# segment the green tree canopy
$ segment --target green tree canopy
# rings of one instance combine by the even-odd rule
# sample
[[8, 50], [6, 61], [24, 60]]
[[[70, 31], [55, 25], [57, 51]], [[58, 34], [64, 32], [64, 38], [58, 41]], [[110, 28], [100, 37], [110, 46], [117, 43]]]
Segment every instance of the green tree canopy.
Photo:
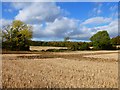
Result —
[[16, 21], [13, 21], [11, 25], [8, 25], [2, 28], [2, 35], [3, 39], [2, 37], [3, 44], [3, 47], [9, 48], [11, 50], [28, 50], [29, 48], [29, 42], [32, 37], [32, 27], [19, 20], [14, 20]]
[[100, 31], [98, 32], [91, 37], [90, 39], [92, 42], [95, 49], [110, 49], [111, 48], [110, 39], [109, 35], [107, 31]]
[[116, 45], [120, 45], [120, 36], [115, 36], [117, 37], [113, 37], [111, 40], [111, 44]]

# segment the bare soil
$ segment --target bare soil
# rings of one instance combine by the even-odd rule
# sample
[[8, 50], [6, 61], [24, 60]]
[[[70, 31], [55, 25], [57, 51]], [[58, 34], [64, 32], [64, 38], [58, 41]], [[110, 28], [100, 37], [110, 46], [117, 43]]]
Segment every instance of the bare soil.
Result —
[[47, 52], [32, 53], [24, 54], [2, 54], [2, 84], [4, 88], [72, 88], [117, 88], [118, 86], [118, 61], [117, 57], [118, 55], [118, 51], [79, 51], [75, 52], [57, 52], [53, 53]]
[[38, 51], [45, 50], [45, 51], [49, 49], [67, 49], [67, 47], [57, 47], [45, 46], [30, 46], [30, 50], [32, 51], [36, 51], [34, 50]]

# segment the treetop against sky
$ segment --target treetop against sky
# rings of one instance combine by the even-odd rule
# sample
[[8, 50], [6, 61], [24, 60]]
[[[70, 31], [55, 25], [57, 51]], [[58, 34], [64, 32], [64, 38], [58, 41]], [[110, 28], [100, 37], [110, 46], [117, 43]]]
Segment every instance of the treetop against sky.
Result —
[[110, 37], [114, 37], [118, 35], [118, 2], [2, 2], [2, 16], [1, 21], [2, 19], [2, 25], [6, 25], [11, 23], [14, 20], [20, 20], [32, 26], [33, 28], [33, 40], [48, 40], [46, 41], [53, 40], [64, 40], [64, 37], [68, 37], [68, 36], [73, 40], [77, 41], [78, 40], [88, 41], [91, 36], [97, 32], [103, 30], [107, 30], [110, 36]]

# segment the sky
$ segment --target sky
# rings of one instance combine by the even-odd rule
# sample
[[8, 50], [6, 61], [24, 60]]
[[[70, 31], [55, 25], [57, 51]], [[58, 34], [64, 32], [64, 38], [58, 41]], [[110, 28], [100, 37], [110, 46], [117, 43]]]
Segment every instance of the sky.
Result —
[[64, 39], [64, 37], [70, 37], [70, 40], [73, 41], [89, 41], [89, 38], [97, 32], [99, 31], [106, 30], [107, 30], [111, 38], [117, 36], [118, 34], [118, 2], [2, 2], [2, 17], [0, 18], [3, 26], [10, 24], [14, 20], [20, 20], [33, 27], [33, 36], [32, 40], [43, 41], [63, 41]]

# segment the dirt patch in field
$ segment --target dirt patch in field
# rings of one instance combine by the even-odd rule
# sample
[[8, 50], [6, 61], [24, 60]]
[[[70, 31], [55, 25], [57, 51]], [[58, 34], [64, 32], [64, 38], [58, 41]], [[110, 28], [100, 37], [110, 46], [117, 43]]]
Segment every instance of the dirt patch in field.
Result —
[[118, 59], [118, 53], [113, 53], [111, 54], [104, 54], [92, 55], [86, 55], [83, 57], [96, 58], [109, 59], [119, 60]]
[[[15, 55], [8, 54], [3, 54], [2, 56], [4, 57], [2, 63], [3, 72], [2, 73], [2, 83], [4, 88], [26, 88], [24, 87], [31, 88], [77, 88], [117, 88], [118, 86], [118, 62], [113, 58], [112, 60], [114, 61], [110, 62], [109, 61], [109, 60], [105, 58], [100, 58], [83, 57], [86, 55], [92, 55], [90, 54], [88, 53], [72, 54], [73, 52], [70, 54], [49, 53], [45, 52], [47, 53], [31, 54], [25, 54], [27, 55], [21, 54], [13, 54]], [[103, 55], [103, 57], [105, 53], [103, 54], [101, 54], [101, 56]], [[55, 57], [53, 58], [48, 58], [50, 57]], [[97, 55], [95, 54], [97, 53], [93, 54], [93, 55]], [[32, 58], [28, 57], [31, 56]], [[12, 60], [9, 59], [12, 58]], [[109, 53], [108, 51], [107, 54]]]
[[54, 53], [57, 54], [61, 55], [59, 54], [63, 55], [76, 54], [83, 54], [81, 55], [86, 54], [104, 54], [109, 53], [107, 54], [112, 53], [119, 53], [119, 51], [118, 50], [114, 51], [108, 51], [103, 50], [99, 51], [77, 51], [65, 52], [59, 52], [55, 53], [57, 52]]
[[66, 49], [67, 50], [69, 48], [65, 47], [58, 47], [46, 46], [30, 46], [30, 50], [33, 51], [40, 51], [45, 50], [45, 51], [49, 49]]

